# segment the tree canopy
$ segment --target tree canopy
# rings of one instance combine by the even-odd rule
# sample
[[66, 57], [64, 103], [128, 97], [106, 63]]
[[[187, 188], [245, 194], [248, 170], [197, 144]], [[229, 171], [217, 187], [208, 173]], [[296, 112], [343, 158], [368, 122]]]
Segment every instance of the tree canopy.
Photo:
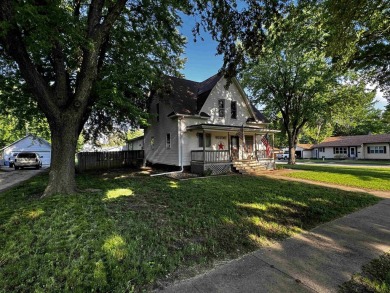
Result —
[[54, 0], [20, 1], [0, 0], [0, 64], [13, 90], [21, 92], [18, 96], [2, 92], [1, 101], [7, 97], [13, 101], [24, 101], [24, 106], [30, 98], [39, 113], [44, 115], [50, 128], [52, 147], [52, 160], [48, 186], [44, 195], [56, 193], [70, 194], [75, 192], [74, 165], [74, 155], [79, 135], [86, 123], [89, 137], [95, 137], [99, 129], [108, 133], [115, 127], [140, 123], [145, 117], [146, 93], [158, 85], [162, 74], [178, 75], [177, 70], [182, 64], [180, 57], [185, 41], [177, 29], [181, 22], [178, 11], [197, 15], [199, 21], [194, 29], [195, 36], [203, 26], [219, 43], [217, 52], [224, 55], [224, 71], [227, 76], [234, 76], [237, 70], [245, 61], [242, 44], [247, 51], [255, 52], [261, 49], [267, 27], [275, 16], [279, 15], [289, 0], [273, 1], [245, 1], [245, 6], [239, 7], [235, 0], [196, 0], [192, 1], [174, 0], [155, 1], [149, 0], [120, 0], [116, 1], [98, 0]]
[[313, 14], [317, 12], [317, 17], [321, 16], [318, 11], [297, 6], [292, 8], [288, 15], [273, 27], [271, 27], [269, 39], [262, 53], [244, 73], [243, 78], [243, 83], [252, 93], [254, 102], [264, 104], [273, 118], [277, 118], [280, 112], [283, 131], [287, 134], [290, 151], [289, 163], [295, 163], [295, 147], [298, 141], [299, 134], [307, 123], [316, 121], [325, 113], [329, 111], [331, 106], [335, 103], [335, 98], [330, 93], [337, 84], [336, 80], [337, 76], [334, 72], [332, 67], [326, 58], [319, 45], [324, 35]]
[[329, 33], [327, 39], [328, 44], [327, 49], [328, 55], [333, 57], [334, 62], [341, 66], [364, 71], [372, 83], [379, 84], [384, 91], [388, 98], [390, 98], [390, 10], [390, 2], [386, 0], [323, 0], [325, 9], [324, 17], [326, 28]]

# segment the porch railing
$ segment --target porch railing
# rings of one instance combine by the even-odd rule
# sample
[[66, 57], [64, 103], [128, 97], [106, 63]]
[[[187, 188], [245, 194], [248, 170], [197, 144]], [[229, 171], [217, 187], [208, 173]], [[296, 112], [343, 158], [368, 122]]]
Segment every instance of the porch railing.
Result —
[[271, 156], [267, 156], [267, 154], [266, 150], [257, 150], [255, 153], [255, 155], [257, 159], [257, 160], [266, 159], [271, 159], [273, 155], [273, 153]]
[[229, 150], [205, 150], [203, 153], [203, 150], [193, 150], [195, 151], [191, 151], [191, 161], [196, 161], [209, 163], [210, 162], [230, 162], [231, 160]]

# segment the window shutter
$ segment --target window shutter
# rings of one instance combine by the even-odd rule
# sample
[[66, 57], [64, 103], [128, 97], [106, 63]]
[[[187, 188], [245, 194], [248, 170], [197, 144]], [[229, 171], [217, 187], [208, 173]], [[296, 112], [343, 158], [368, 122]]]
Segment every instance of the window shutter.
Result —
[[367, 153], [370, 153], [370, 147], [368, 145], [367, 149]]
[[384, 154], [386, 154], [386, 146], [384, 146]]

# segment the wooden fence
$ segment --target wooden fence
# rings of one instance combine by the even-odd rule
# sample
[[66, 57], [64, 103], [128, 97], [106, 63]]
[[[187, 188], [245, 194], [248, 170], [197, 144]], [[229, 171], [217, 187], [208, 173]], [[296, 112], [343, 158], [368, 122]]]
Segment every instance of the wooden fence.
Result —
[[76, 165], [79, 172], [90, 170], [102, 170], [118, 168], [127, 167], [136, 167], [141, 165], [143, 161], [144, 157], [144, 150], [134, 150], [132, 151], [103, 152], [81, 152], [77, 154], [77, 158]]

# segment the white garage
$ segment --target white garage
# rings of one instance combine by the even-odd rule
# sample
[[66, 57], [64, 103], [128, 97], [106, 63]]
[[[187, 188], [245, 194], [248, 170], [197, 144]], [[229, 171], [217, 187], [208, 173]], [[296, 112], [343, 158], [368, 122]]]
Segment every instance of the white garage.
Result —
[[49, 167], [51, 160], [51, 147], [50, 143], [43, 139], [30, 134], [1, 149], [0, 150], [0, 165], [9, 165], [9, 160], [13, 158], [17, 153], [24, 152], [33, 152], [37, 153], [41, 156], [42, 164]]

